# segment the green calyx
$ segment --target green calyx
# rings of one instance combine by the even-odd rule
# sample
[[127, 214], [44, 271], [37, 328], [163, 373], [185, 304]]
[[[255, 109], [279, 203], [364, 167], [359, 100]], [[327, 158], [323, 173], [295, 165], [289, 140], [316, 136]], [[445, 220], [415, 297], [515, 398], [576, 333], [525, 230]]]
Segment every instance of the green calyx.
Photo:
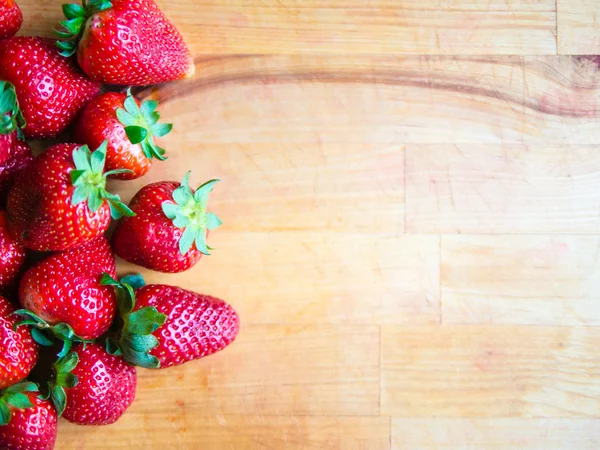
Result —
[[114, 194], [109, 193], [106, 189], [106, 178], [110, 175], [120, 173], [131, 172], [126, 169], [121, 169], [104, 172], [106, 157], [107, 141], [104, 141], [99, 148], [92, 153], [86, 145], [81, 146], [74, 150], [72, 155], [75, 167], [70, 173], [72, 183], [75, 188], [72, 198], [72, 204], [76, 205], [87, 200], [88, 207], [92, 212], [96, 212], [103, 204], [105, 200], [108, 204], [111, 211], [111, 216], [116, 219], [126, 216], [134, 216], [135, 214], [128, 206], [121, 202], [119, 196]]
[[27, 393], [32, 392], [38, 392], [38, 386], [32, 382], [21, 382], [5, 389], [0, 396], [0, 426], [6, 425], [10, 422], [12, 414], [10, 408], [25, 409], [34, 407], [33, 403], [31, 402]]
[[184, 230], [179, 241], [179, 249], [181, 254], [184, 255], [195, 245], [196, 249], [208, 256], [211, 249], [206, 242], [207, 230], [214, 230], [223, 223], [214, 213], [207, 211], [208, 194], [213, 190], [215, 184], [221, 180], [215, 179], [211, 180], [203, 184], [194, 192], [190, 189], [188, 178], [189, 180], [190, 171], [185, 176], [180, 185], [173, 193], [173, 202], [169, 201], [163, 202], [162, 207], [163, 213], [170, 219], [172, 219], [174, 226]]
[[74, 388], [79, 382], [77, 376], [72, 373], [80, 360], [76, 352], [70, 352], [61, 357], [54, 363], [53, 368], [55, 375], [53, 380], [48, 383], [48, 392], [44, 399], [50, 398], [55, 406], [58, 416], [61, 416], [66, 406], [66, 388]]
[[71, 56], [76, 52], [82, 32], [87, 21], [93, 15], [108, 9], [112, 7], [112, 3], [107, 0], [83, 0], [82, 5], [74, 4], [63, 4], [62, 8], [66, 19], [60, 22], [62, 30], [54, 30], [57, 36], [62, 39], [56, 43], [61, 55], [67, 57]]
[[129, 364], [151, 369], [160, 368], [160, 362], [158, 358], [150, 354], [151, 350], [158, 346], [159, 342], [153, 333], [165, 323], [167, 316], [161, 313], [154, 307], [146, 307], [133, 311], [135, 307], [135, 296], [134, 287], [126, 281], [132, 281], [137, 287], [143, 285], [143, 278], [139, 277], [133, 278], [124, 277], [121, 281], [114, 280], [109, 274], [104, 273], [101, 279], [101, 284], [112, 286], [116, 289], [119, 307], [119, 314], [123, 325], [117, 332], [117, 340], [107, 340], [106, 350], [111, 354], [122, 356]]
[[24, 326], [30, 326], [32, 337], [37, 343], [43, 346], [49, 347], [58, 342], [62, 342], [62, 348], [58, 356], [60, 358], [66, 356], [70, 351], [74, 343], [81, 343], [85, 345], [91, 342], [78, 336], [74, 331], [71, 326], [65, 323], [60, 323], [55, 325], [51, 325], [31, 311], [25, 309], [21, 309], [11, 313], [24, 319], [16, 324], [15, 327]]
[[20, 109], [14, 85], [5, 81], [0, 81], [0, 134], [7, 135], [17, 131], [19, 138], [23, 139], [21, 129], [25, 127], [25, 121]]
[[124, 108], [118, 108], [116, 112], [118, 120], [124, 127], [127, 136], [132, 144], [140, 144], [144, 154], [149, 159], [155, 158], [162, 161], [166, 159], [164, 149], [156, 145], [153, 137], [162, 137], [169, 133], [174, 125], [170, 124], [158, 123], [160, 117], [160, 113], [155, 111], [158, 104], [155, 100], [146, 100], [139, 106], [131, 93], [130, 88], [127, 92], [127, 97], [124, 103]]

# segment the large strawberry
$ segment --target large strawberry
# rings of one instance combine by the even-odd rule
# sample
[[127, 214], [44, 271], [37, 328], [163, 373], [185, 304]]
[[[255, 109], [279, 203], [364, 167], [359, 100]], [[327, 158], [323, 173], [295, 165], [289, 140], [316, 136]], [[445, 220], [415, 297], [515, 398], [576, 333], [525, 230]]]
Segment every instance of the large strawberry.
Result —
[[0, 0], [0, 40], [10, 37], [17, 33], [22, 25], [23, 19], [22, 11], [21, 10], [14, 0]]
[[114, 175], [114, 178], [128, 180], [143, 176], [150, 169], [152, 157], [164, 161], [165, 150], [155, 144], [154, 137], [162, 137], [171, 131], [173, 125], [158, 123], [160, 115], [155, 109], [158, 103], [153, 100], [146, 100], [140, 105], [130, 93], [122, 93], [110, 92], [98, 96], [87, 105], [76, 127], [75, 137], [77, 141], [93, 148], [98, 147], [104, 140], [108, 141], [106, 164], [107, 170], [120, 169], [128, 169], [132, 172]]
[[58, 360], [54, 366], [55, 375], [49, 384], [51, 396], [58, 412], [67, 420], [82, 425], [106, 425], [116, 422], [135, 399], [137, 380], [136, 368], [126, 363], [123, 358], [109, 354], [103, 347], [97, 344], [78, 344], [73, 347], [71, 352], [64, 357]]
[[209, 194], [218, 180], [211, 180], [203, 184], [195, 192], [189, 187], [188, 172], [181, 183], [171, 182], [158, 182], [143, 187], [134, 197], [129, 206], [137, 216], [125, 218], [118, 223], [113, 236], [112, 243], [115, 253], [127, 261], [153, 270], [172, 273], [185, 271], [197, 263], [203, 254], [209, 254], [209, 248], [205, 242], [209, 230], [213, 230], [221, 224], [220, 219], [211, 212], [207, 212], [207, 203]]
[[76, 52], [79, 64], [85, 73], [96, 81], [109, 84], [143, 86], [189, 77], [194, 74], [194, 63], [180, 33], [168, 20], [153, 0], [83, 0], [83, 6], [75, 4], [62, 5], [67, 20], [60, 22], [65, 31], [59, 31], [58, 35], [65, 40], [57, 42], [63, 56], [70, 56]]
[[10, 157], [3, 165], [0, 165], [0, 207], [3, 208], [5, 207], [8, 194], [17, 176], [27, 167], [33, 162], [33, 155], [31, 149], [28, 144], [24, 141], [17, 139]]
[[15, 328], [19, 318], [13, 314], [15, 310], [6, 298], [0, 296], [0, 390], [12, 385], [26, 378], [29, 373], [34, 366], [37, 359], [39, 348], [33, 339], [30, 332], [24, 327]]
[[107, 240], [102, 235], [87, 245], [54, 254], [26, 271], [21, 280], [19, 290], [19, 299], [22, 307], [28, 309], [17, 311], [29, 320], [29, 324], [41, 331], [52, 333], [61, 340], [71, 339], [74, 335], [83, 340], [95, 339], [107, 331], [115, 315], [117, 304], [116, 297], [113, 289], [100, 283], [103, 273], [116, 274], [115, 261]]
[[0, 210], [0, 292], [4, 292], [15, 284], [26, 256], [25, 249], [16, 242], [9, 233], [6, 226], [6, 218], [5, 211]]
[[235, 340], [239, 330], [239, 317], [233, 308], [225, 302], [217, 298], [192, 292], [178, 287], [157, 284], [140, 287], [134, 291], [130, 276], [118, 282], [106, 274], [103, 278], [104, 283], [114, 285], [119, 292], [119, 310], [122, 322], [121, 328], [110, 343], [114, 353], [123, 356], [129, 363], [148, 368], [167, 368], [210, 355], [223, 349]]
[[125, 214], [132, 214], [128, 207], [119, 201], [118, 196], [108, 193], [105, 188], [107, 175], [119, 171], [105, 172], [106, 142], [91, 154], [87, 146], [79, 146], [75, 144], [58, 144], [48, 149], [40, 156], [19, 176], [10, 192], [7, 205], [9, 230], [14, 237], [26, 247], [38, 251], [58, 251], [76, 247], [87, 243], [104, 233], [109, 226], [111, 214], [115, 219]]
[[0, 81], [0, 165], [4, 164], [9, 160], [13, 153], [18, 134], [20, 133], [20, 128], [24, 127], [25, 123], [22, 115], [19, 106], [15, 90], [12, 84], [5, 81]]
[[53, 450], [57, 435], [57, 414], [51, 402], [42, 398], [35, 384], [30, 382], [25, 382], [10, 387], [3, 392], [0, 398], [0, 449], [5, 450]]
[[55, 136], [64, 130], [73, 120], [86, 103], [99, 92], [99, 84], [87, 79], [70, 59], [62, 57], [52, 40], [36, 37], [19, 36], [0, 41], [0, 79], [11, 82], [15, 87], [21, 110], [27, 124], [23, 131], [26, 136], [32, 138], [46, 138]]

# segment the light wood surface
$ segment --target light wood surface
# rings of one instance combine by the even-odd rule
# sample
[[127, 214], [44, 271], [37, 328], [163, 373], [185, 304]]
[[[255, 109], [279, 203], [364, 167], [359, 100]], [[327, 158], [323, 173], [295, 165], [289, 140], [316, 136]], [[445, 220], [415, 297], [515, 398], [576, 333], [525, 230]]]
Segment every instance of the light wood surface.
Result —
[[[111, 184], [126, 200], [149, 181], [180, 179], [189, 168], [195, 184], [217, 175], [223, 180], [214, 191], [211, 207], [225, 222], [210, 238], [215, 253], [184, 274], [164, 275], [143, 271], [148, 281], [175, 284], [228, 299], [240, 312], [243, 326], [237, 343], [218, 355], [165, 371], [140, 370], [137, 400], [120, 422], [108, 427], [82, 428], [61, 421], [58, 450], [125, 448], [131, 449], [276, 450], [600, 449], [600, 189], [600, 56], [600, 3], [596, 0], [421, 1], [363, 0], [179, 0], [159, 3], [188, 40], [198, 66], [195, 79], [141, 91], [140, 96], [160, 99], [163, 118], [176, 126], [163, 142], [171, 157], [140, 180]], [[22, 0], [26, 23], [23, 32], [47, 34], [60, 17], [60, 0]], [[121, 274], [137, 269], [119, 261]]]

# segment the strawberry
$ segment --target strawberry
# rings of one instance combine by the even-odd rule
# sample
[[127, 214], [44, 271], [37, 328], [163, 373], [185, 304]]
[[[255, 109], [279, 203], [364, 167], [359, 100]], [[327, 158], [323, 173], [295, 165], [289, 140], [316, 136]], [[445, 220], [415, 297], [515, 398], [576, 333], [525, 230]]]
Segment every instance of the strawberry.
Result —
[[14, 151], [17, 135], [25, 124], [23, 117], [20, 110], [14, 86], [6, 81], [0, 81], [0, 165], [5, 164], [10, 158]]
[[9, 230], [13, 236], [27, 248], [38, 251], [59, 251], [83, 245], [104, 233], [109, 226], [111, 215], [115, 218], [132, 213], [115, 195], [109, 193], [105, 190], [106, 176], [120, 171], [103, 173], [106, 153], [106, 141], [91, 155], [87, 146], [78, 146], [74, 144], [58, 144], [48, 149], [40, 156], [19, 176], [9, 194], [7, 205]]
[[185, 271], [197, 263], [203, 254], [209, 255], [209, 248], [206, 243], [207, 232], [216, 228], [222, 223], [215, 214], [206, 211], [208, 196], [218, 180], [211, 180], [203, 184], [194, 193], [189, 185], [187, 173], [181, 184], [174, 182], [158, 182], [143, 187], [134, 197], [129, 206], [137, 216], [122, 219], [117, 225], [112, 240], [113, 249], [118, 256], [130, 262], [153, 270], [172, 273]]
[[4, 292], [11, 287], [16, 281], [26, 257], [25, 249], [14, 240], [8, 232], [6, 225], [6, 212], [0, 210], [0, 292]]
[[19, 30], [22, 24], [23, 20], [22, 12], [18, 5], [12, 0], [0, 0], [0, 40], [14, 36]]
[[[103, 273], [116, 274], [115, 260], [107, 240], [102, 236], [84, 246], [54, 254], [26, 271], [21, 280], [19, 290], [19, 300], [24, 310], [18, 310], [19, 314], [27, 317], [29, 325], [34, 325], [34, 338], [40, 339], [38, 331], [49, 331], [61, 340], [72, 339], [74, 335], [82, 340], [95, 339], [107, 331], [115, 315], [117, 303], [113, 289], [100, 283]], [[39, 343], [45, 343], [43, 336]]]
[[16, 324], [20, 320], [13, 314], [14, 308], [5, 297], [0, 297], [0, 389], [4, 389], [26, 378], [29, 373], [36, 363], [39, 348], [33, 339], [31, 334], [26, 328], [22, 327], [15, 329]]
[[120, 93], [110, 92], [98, 96], [87, 105], [76, 127], [76, 140], [93, 148], [97, 147], [106, 139], [108, 143], [106, 161], [107, 170], [120, 169], [128, 169], [132, 172], [114, 175], [114, 178], [129, 180], [143, 176], [150, 169], [152, 157], [163, 160], [165, 151], [154, 143], [154, 136], [159, 137], [163, 136], [170, 132], [172, 128], [171, 124], [158, 123], [159, 113], [155, 111], [158, 102], [151, 100], [146, 100], [140, 105], [130, 93]]
[[83, 0], [83, 6], [75, 4], [62, 5], [67, 20], [61, 22], [64, 31], [57, 31], [58, 36], [66, 40], [58, 41], [58, 46], [64, 56], [70, 56], [76, 53], [80, 67], [93, 80], [108, 84], [142, 86], [165, 82], [192, 76], [194, 72], [194, 63], [180, 33], [168, 20], [153, 0]]
[[147, 368], [167, 368], [210, 355], [223, 349], [235, 340], [239, 330], [239, 318], [234, 309], [222, 300], [206, 295], [199, 294], [177, 287], [157, 284], [144, 286], [133, 289], [143, 283], [133, 278], [135, 282], [131, 282], [132, 277], [125, 277], [120, 283], [107, 274], [103, 278], [103, 283], [115, 286], [119, 292], [119, 307], [122, 323], [121, 330], [109, 344], [111, 352], [122, 356], [131, 364]]
[[82, 425], [105, 425], [113, 423], [118, 420], [135, 399], [137, 380], [136, 368], [126, 363], [123, 358], [109, 354], [103, 347], [97, 344], [76, 344], [68, 355], [58, 360], [54, 367], [55, 377], [50, 383], [50, 390], [52, 398], [58, 412], [66, 419], [71, 422]]
[[5, 164], [0, 166], [0, 207], [5, 207], [8, 194], [17, 176], [21, 172], [33, 162], [33, 155], [31, 149], [28, 144], [24, 141], [17, 139], [12, 154], [9, 159]]
[[53, 450], [57, 435], [57, 414], [51, 402], [42, 398], [37, 390], [37, 386], [30, 382], [25, 382], [10, 387], [3, 392], [0, 398], [0, 447], [4, 450]]
[[23, 130], [25, 136], [36, 139], [54, 137], [67, 127], [90, 99], [99, 92], [99, 84], [92, 82], [86, 78], [71, 60], [61, 56], [51, 40], [37, 37], [13, 37], [0, 42], [0, 79], [7, 80], [14, 85], [23, 115], [27, 125]]

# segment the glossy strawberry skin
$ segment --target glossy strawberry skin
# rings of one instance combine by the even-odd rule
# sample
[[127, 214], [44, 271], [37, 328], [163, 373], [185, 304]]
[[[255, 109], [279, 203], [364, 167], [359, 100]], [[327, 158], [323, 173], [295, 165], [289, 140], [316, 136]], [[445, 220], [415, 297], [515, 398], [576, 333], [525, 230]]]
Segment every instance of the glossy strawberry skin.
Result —
[[27, 137], [39, 139], [53, 137], [63, 131], [75, 118], [88, 101], [99, 92], [99, 84], [89, 81], [76, 66], [72, 60], [61, 56], [53, 40], [35, 37], [23, 37], [19, 36], [0, 41], [0, 79], [11, 82], [15, 87], [20, 107], [26, 122], [26, 127], [22, 130]]
[[5, 207], [8, 194], [18, 174], [31, 164], [33, 160], [33, 155], [31, 149], [27, 143], [21, 140], [17, 140], [13, 149], [13, 152], [8, 161], [0, 166], [0, 207]]
[[80, 67], [93, 80], [108, 84], [143, 86], [184, 78], [193, 75], [194, 64], [181, 35], [152, 0], [112, 0], [112, 7], [94, 15], [88, 20], [79, 45], [77, 56]]
[[27, 395], [34, 407], [25, 409], [11, 408], [11, 420], [8, 425], [0, 426], [0, 447], [4, 450], [50, 450], [54, 449], [57, 436], [57, 426], [58, 418], [55, 408], [49, 400], [42, 400], [37, 397], [41, 394], [37, 392], [28, 392]]
[[118, 93], [110, 92], [98, 96], [89, 103], [84, 110], [77, 124], [75, 131], [75, 138], [77, 142], [87, 145], [91, 148], [97, 148], [104, 140], [108, 140], [108, 145], [106, 159], [106, 170], [127, 169], [133, 172], [114, 175], [112, 177], [117, 179], [128, 180], [138, 178], [147, 173], [151, 166], [151, 160], [145, 156], [140, 144], [132, 144], [126, 135], [124, 127], [119, 121], [116, 115], [116, 109], [124, 107], [124, 102], [127, 97], [126, 93]]
[[0, 40], [14, 36], [19, 30], [22, 24], [23, 20], [22, 12], [18, 5], [12, 0], [0, 0]]
[[161, 368], [166, 368], [204, 357], [220, 351], [234, 341], [239, 331], [239, 317], [233, 308], [222, 300], [210, 296], [199, 294], [173, 286], [163, 285], [148, 285], [136, 290], [136, 303], [134, 311], [147, 306], [153, 306], [161, 313], [167, 316], [165, 323], [153, 333], [160, 343], [149, 353], [159, 359]]
[[16, 310], [5, 297], [0, 297], [0, 391], [5, 388], [25, 379], [37, 361], [39, 347], [34, 341], [28, 328], [24, 326], [18, 327], [15, 331], [14, 326], [22, 319], [11, 314]]
[[20, 174], [10, 192], [7, 204], [9, 232], [28, 249], [39, 251], [59, 251], [84, 245], [105, 232], [111, 220], [109, 205], [105, 203], [95, 212], [91, 212], [86, 201], [73, 206], [71, 201], [74, 190], [69, 174], [75, 168], [72, 157], [73, 150], [80, 146], [74, 144], [58, 144], [48, 149]]
[[6, 215], [5, 211], [0, 210], [0, 292], [5, 292], [12, 287], [15, 283], [25, 261], [26, 254], [25, 249], [16, 242], [9, 233], [6, 224]]
[[6, 135], [0, 134], [0, 165], [5, 164], [9, 160], [13, 153], [16, 139], [16, 132]]
[[72, 373], [79, 379], [76, 387], [65, 389], [67, 394], [67, 403], [62, 417], [72, 422], [82, 425], [105, 425], [113, 423], [118, 420], [135, 399], [137, 380], [136, 368], [128, 364], [121, 357], [108, 354], [104, 348], [97, 344], [75, 345], [72, 350], [78, 354], [79, 361]]
[[184, 256], [179, 249], [179, 241], [183, 233], [181, 229], [174, 226], [172, 220], [165, 215], [162, 209], [162, 203], [166, 201], [172, 201], [174, 190], [181, 184], [176, 182], [158, 182], [143, 187], [133, 198], [129, 206], [136, 214], [136, 216], [123, 218], [118, 223], [112, 238], [112, 246], [117, 255], [129, 262], [153, 270], [168, 273], [176, 273], [185, 271], [197, 263], [203, 255], [194, 245]]
[[115, 315], [116, 309], [116, 298], [113, 288], [99, 284], [103, 272], [116, 276], [115, 260], [107, 240], [102, 236], [87, 245], [52, 255], [28, 270], [21, 279], [19, 290], [19, 300], [23, 308], [30, 310], [50, 324], [65, 323], [69, 324], [77, 335], [85, 339], [95, 339], [107, 331]]

